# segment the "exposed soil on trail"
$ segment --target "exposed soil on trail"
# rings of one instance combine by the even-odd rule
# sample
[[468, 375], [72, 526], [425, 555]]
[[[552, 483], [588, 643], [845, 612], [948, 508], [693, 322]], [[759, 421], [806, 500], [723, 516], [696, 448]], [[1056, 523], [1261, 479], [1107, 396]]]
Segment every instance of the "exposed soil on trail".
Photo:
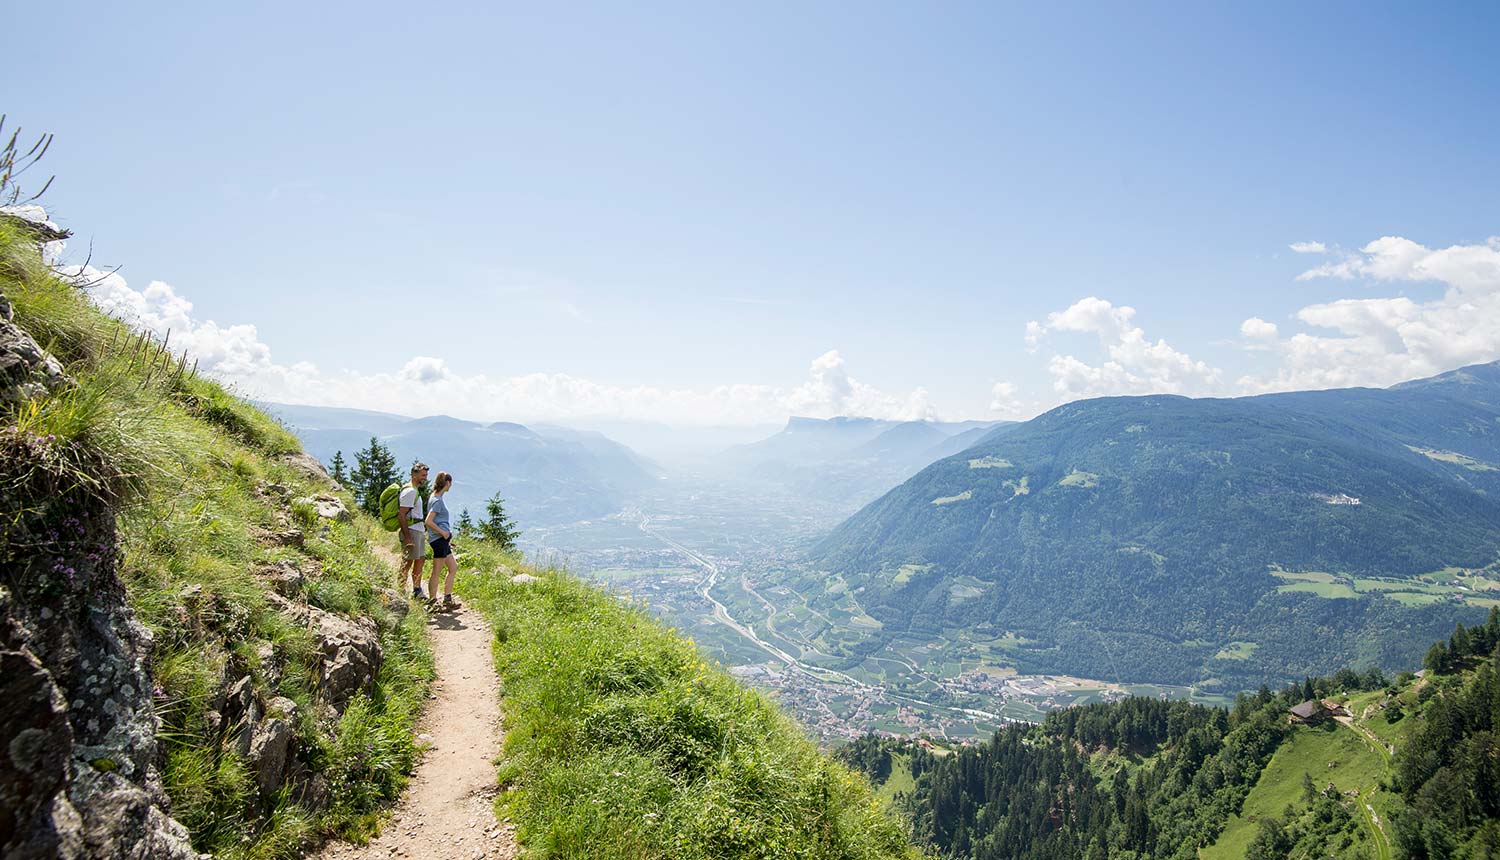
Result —
[[492, 802], [496, 791], [496, 759], [501, 741], [498, 683], [491, 657], [492, 634], [478, 612], [466, 607], [452, 612], [432, 611], [428, 623], [436, 664], [436, 676], [427, 710], [418, 724], [419, 740], [431, 746], [426, 750], [382, 834], [363, 847], [333, 842], [315, 856], [320, 860], [366, 860], [397, 857], [473, 860], [517, 857], [513, 825], [495, 819]]

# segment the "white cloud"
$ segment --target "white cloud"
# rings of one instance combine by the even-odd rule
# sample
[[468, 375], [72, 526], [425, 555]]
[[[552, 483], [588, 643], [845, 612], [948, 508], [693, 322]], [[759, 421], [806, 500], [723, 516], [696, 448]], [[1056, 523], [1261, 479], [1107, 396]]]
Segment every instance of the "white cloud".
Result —
[[408, 361], [399, 374], [402, 379], [413, 382], [422, 383], [432, 383], [453, 378], [443, 359], [429, 356], [417, 356]]
[[1301, 332], [1285, 339], [1263, 338], [1281, 353], [1281, 366], [1271, 375], [1240, 379], [1243, 391], [1264, 391], [1361, 385], [1382, 386], [1500, 357], [1500, 236], [1481, 243], [1432, 249], [1403, 237], [1382, 237], [1339, 260], [1302, 272], [1298, 280], [1364, 278], [1379, 282], [1434, 282], [1446, 288], [1442, 296], [1426, 302], [1404, 297], [1345, 299], [1303, 307], [1294, 317], [1316, 331]]
[[1033, 321], [1027, 325], [1026, 343], [1034, 349], [1049, 331], [1096, 333], [1108, 359], [1094, 366], [1072, 355], [1053, 354], [1048, 363], [1054, 391], [1066, 399], [1099, 395], [1164, 393], [1193, 394], [1213, 393], [1223, 381], [1219, 370], [1171, 347], [1165, 340], [1150, 341], [1142, 328], [1134, 323], [1135, 309], [1127, 306], [1116, 306], [1104, 299], [1087, 296], [1066, 309], [1049, 314], [1045, 324]]
[[1007, 381], [995, 382], [992, 388], [992, 400], [989, 408], [992, 413], [1002, 418], [1011, 419], [1022, 419], [1030, 417], [1038, 411], [1035, 404], [1022, 401], [1020, 389], [1016, 384]]
[[905, 396], [888, 393], [852, 377], [841, 354], [834, 349], [812, 360], [806, 381], [790, 387], [761, 384], [739, 384], [697, 389], [605, 385], [563, 373], [537, 373], [493, 379], [483, 374], [461, 375], [436, 356], [414, 356], [393, 372], [325, 371], [308, 362], [278, 363], [252, 324], [227, 326], [194, 317], [192, 303], [165, 282], [153, 281], [143, 290], [132, 289], [120, 274], [73, 267], [58, 270], [79, 280], [100, 308], [164, 338], [170, 330], [170, 345], [198, 360], [200, 371], [232, 384], [248, 396], [285, 403], [344, 406], [406, 413], [418, 402], [462, 405], [463, 417], [479, 420], [561, 420], [599, 417], [693, 425], [774, 424], [793, 414], [815, 417], [855, 415], [904, 420], [937, 417], [926, 390], [918, 387]]
[[1327, 248], [1324, 243], [1315, 241], [1292, 242], [1288, 247], [1295, 253], [1306, 254], [1322, 254], [1327, 252]]
[[1034, 353], [1038, 349], [1040, 342], [1045, 335], [1045, 329], [1042, 324], [1036, 321], [1029, 321], [1026, 325], [1024, 338], [1028, 351]]
[[1264, 341], [1276, 339], [1279, 333], [1277, 325], [1257, 317], [1252, 317], [1242, 322], [1240, 332], [1243, 337], [1252, 341]]

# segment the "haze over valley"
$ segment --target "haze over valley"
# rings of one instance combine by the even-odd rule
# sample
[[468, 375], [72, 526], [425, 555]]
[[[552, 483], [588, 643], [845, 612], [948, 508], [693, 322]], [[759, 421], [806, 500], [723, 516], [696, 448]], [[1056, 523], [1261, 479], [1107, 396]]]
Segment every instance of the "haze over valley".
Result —
[[[379, 437], [404, 458], [440, 450], [459, 479], [453, 497], [475, 507], [496, 488], [510, 496], [528, 551], [556, 558], [610, 590], [641, 599], [747, 681], [775, 693], [824, 737], [854, 737], [871, 730], [981, 738], [1008, 720], [1035, 720], [1050, 709], [1136, 693], [1224, 703], [1238, 692], [1352, 665], [1377, 665], [1389, 671], [1416, 666], [1430, 640], [1500, 604], [1500, 412], [1500, 367], [1491, 363], [1381, 389], [1328, 390], [1227, 400], [1145, 397], [1077, 401], [1023, 423], [794, 418], [775, 434], [666, 468], [597, 433], [302, 407], [272, 407], [323, 458]], [[535, 485], [554, 488], [547, 499], [530, 495]]]

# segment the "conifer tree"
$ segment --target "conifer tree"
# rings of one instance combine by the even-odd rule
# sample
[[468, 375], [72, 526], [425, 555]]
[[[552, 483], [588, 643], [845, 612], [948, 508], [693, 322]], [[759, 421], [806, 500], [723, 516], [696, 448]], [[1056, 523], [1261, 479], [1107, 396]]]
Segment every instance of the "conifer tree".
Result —
[[1445, 645], [1440, 639], [1431, 646], [1424, 659], [1424, 667], [1430, 673], [1435, 675], [1444, 673], [1447, 668], [1449, 655]]
[[347, 473], [346, 464], [343, 457], [342, 451], [338, 449], [335, 453], [330, 463], [330, 476], [338, 485], [347, 485], [349, 477]]
[[355, 466], [349, 477], [359, 506], [372, 515], [379, 516], [379, 497], [384, 488], [397, 480], [394, 454], [373, 435], [369, 447], [355, 453]]
[[466, 537], [471, 535], [474, 531], [474, 524], [472, 518], [468, 509], [464, 507], [458, 520], [454, 531], [457, 536]]
[[505, 512], [500, 492], [496, 492], [486, 503], [486, 518], [480, 522], [478, 527], [481, 536], [496, 543], [503, 549], [509, 550], [515, 548], [515, 542], [522, 532], [515, 529], [513, 523]]

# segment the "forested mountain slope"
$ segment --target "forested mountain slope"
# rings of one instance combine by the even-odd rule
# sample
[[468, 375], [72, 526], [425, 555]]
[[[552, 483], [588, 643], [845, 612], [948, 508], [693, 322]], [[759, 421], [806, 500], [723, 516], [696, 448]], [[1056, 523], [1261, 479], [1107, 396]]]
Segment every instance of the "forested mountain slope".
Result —
[[[1021, 425], [1003, 428], [962, 453], [931, 465], [842, 524], [814, 552], [815, 561], [861, 588], [861, 603], [888, 634], [988, 624], [1036, 642], [1019, 656], [1025, 668], [1102, 677], [1249, 684], [1372, 661], [1391, 668], [1414, 663], [1426, 642], [1460, 619], [1481, 617], [1500, 576], [1489, 577], [1500, 554], [1500, 414], [1496, 366], [1484, 365], [1395, 389], [1309, 392], [1227, 400], [1162, 396], [1098, 399], [1067, 404]], [[954, 601], [950, 587], [957, 576], [979, 581], [983, 594]], [[1255, 659], [1224, 655], [1230, 642]]]
[[1275, 693], [1242, 694], [1229, 710], [1141, 698], [1056, 711], [1038, 725], [1012, 725], [984, 744], [949, 750], [926, 741], [862, 739], [840, 753], [890, 791], [884, 793], [906, 818], [917, 842], [945, 857], [967, 860], [1031, 860], [1115, 858], [1246, 860], [1493, 857], [1500, 848], [1500, 751], [1493, 733], [1500, 720], [1500, 678], [1495, 669], [1495, 648], [1500, 642], [1500, 612], [1493, 612], [1485, 625], [1456, 629], [1448, 641], [1433, 646], [1424, 678], [1406, 672], [1392, 682], [1376, 671], [1341, 670], [1330, 677], [1303, 680]]

